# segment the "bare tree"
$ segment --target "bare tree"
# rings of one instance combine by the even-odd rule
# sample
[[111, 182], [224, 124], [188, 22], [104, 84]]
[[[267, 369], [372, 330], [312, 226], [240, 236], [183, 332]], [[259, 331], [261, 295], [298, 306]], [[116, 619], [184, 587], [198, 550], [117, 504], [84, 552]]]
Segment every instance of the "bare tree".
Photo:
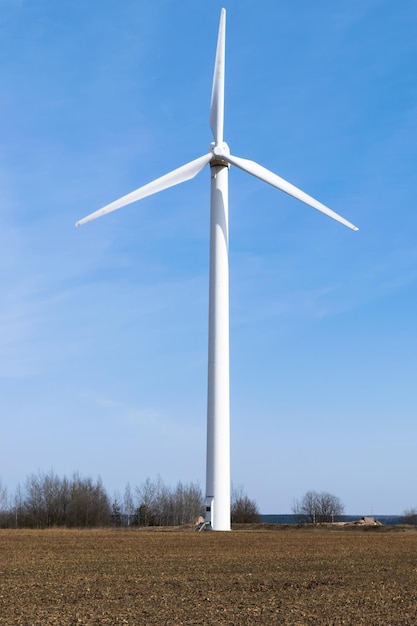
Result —
[[199, 517], [204, 515], [205, 508], [203, 495], [199, 484], [193, 482], [184, 488], [183, 493], [183, 523], [188, 523], [197, 521]]
[[0, 511], [6, 511], [7, 509], [7, 489], [3, 484], [1, 478], [0, 479]]
[[136, 492], [139, 504], [136, 513], [136, 521], [139, 526], [153, 526], [157, 525], [156, 503], [157, 497], [157, 486], [153, 483], [149, 477], [138, 487], [136, 487]]
[[293, 513], [296, 515], [300, 522], [315, 523], [333, 522], [343, 515], [344, 510], [344, 506], [340, 498], [327, 492], [323, 492], [319, 493], [314, 491], [309, 491], [299, 500], [295, 500], [293, 506]]
[[130, 483], [127, 483], [124, 494], [123, 503], [123, 510], [125, 517], [126, 515], [126, 520], [127, 526], [130, 526], [132, 522], [134, 517], [134, 513], [135, 509], [133, 497], [130, 485]]
[[199, 485], [192, 483], [189, 485], [184, 485], [183, 483], [179, 482], [172, 494], [173, 506], [174, 512], [173, 525], [182, 525], [194, 522], [204, 513], [203, 496]]
[[13, 498], [14, 518], [14, 522], [13, 526], [16, 528], [22, 527], [24, 522], [24, 499], [22, 485], [18, 484]]
[[46, 515], [42, 489], [42, 475], [39, 471], [37, 475], [32, 473], [26, 480], [25, 487], [24, 509], [25, 525], [30, 527], [41, 528], [45, 527]]
[[95, 527], [108, 525], [111, 518], [111, 510], [109, 498], [99, 477], [95, 484], [91, 478], [82, 478], [79, 474], [75, 474], [70, 482], [70, 499], [67, 525], [73, 527]]
[[173, 488], [166, 486], [159, 476], [156, 481], [152, 482], [149, 478], [139, 487], [136, 488], [139, 503], [136, 513], [136, 524], [143, 526], [149, 526], [153, 525], [164, 526], [174, 526], [187, 524], [196, 520], [202, 514], [204, 509], [202, 492], [199, 486], [193, 483], [186, 485], [180, 482]]
[[122, 508], [120, 494], [116, 491], [114, 495], [112, 506], [111, 505], [112, 511], [112, 520], [113, 524], [117, 527], [121, 527], [123, 523], [122, 514]]
[[260, 520], [260, 514], [256, 502], [252, 499], [250, 499], [246, 493], [245, 494], [242, 486], [236, 489], [232, 486], [231, 511], [231, 519], [232, 523], [258, 523]]
[[305, 494], [301, 500], [294, 500], [292, 509], [294, 514], [300, 522], [305, 522], [316, 523], [319, 505], [318, 504], [318, 493], [310, 491]]
[[415, 525], [417, 525], [417, 509], [415, 508], [409, 508], [411, 509], [406, 509], [403, 514], [403, 520], [402, 520], [404, 524]]
[[0, 527], [4, 527], [7, 526], [9, 516], [7, 488], [3, 484], [0, 478]]
[[109, 499], [99, 478], [95, 484], [91, 478], [82, 478], [79, 474], [75, 474], [69, 481], [65, 476], [62, 480], [52, 471], [45, 473], [31, 474], [26, 481], [23, 500], [20, 504], [19, 525], [40, 528], [56, 526], [83, 527], [91, 527], [109, 524], [110, 510]]
[[69, 502], [69, 492], [68, 483], [67, 478], [61, 479], [51, 470], [46, 474], [39, 474], [39, 481], [44, 511], [43, 512], [44, 518], [43, 522], [45, 527], [60, 526], [65, 525], [65, 517]]

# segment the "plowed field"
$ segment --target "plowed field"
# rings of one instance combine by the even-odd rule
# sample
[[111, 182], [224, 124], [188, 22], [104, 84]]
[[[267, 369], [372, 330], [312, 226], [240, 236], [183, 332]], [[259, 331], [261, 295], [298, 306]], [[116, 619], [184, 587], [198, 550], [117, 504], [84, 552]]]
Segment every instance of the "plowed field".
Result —
[[417, 624], [417, 532], [382, 533], [354, 532], [257, 531], [224, 533], [204, 532], [147, 532], [134, 530], [46, 531], [2, 530], [0, 534], [0, 625], [48, 626], [103, 625], [128, 624], [132, 626], [199, 625], [251, 626], [260, 624], [277, 625], [413, 625]]

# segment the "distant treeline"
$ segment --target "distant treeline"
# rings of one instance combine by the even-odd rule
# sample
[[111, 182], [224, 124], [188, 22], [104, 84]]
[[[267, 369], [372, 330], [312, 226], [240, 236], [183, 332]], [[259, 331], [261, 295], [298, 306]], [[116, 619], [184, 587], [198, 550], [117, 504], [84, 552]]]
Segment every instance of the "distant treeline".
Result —
[[[71, 478], [57, 476], [54, 472], [30, 474], [23, 485], [19, 485], [13, 495], [9, 496], [5, 487], [0, 483], [0, 528], [50, 528], [54, 527], [85, 528], [112, 526], [175, 526], [195, 523], [200, 516], [204, 516], [205, 504], [200, 486], [195, 483], [184, 484], [180, 482], [174, 487], [169, 487], [159, 478], [153, 481], [148, 478], [140, 485], [132, 488], [127, 483], [123, 496], [118, 494], [110, 498], [100, 479], [85, 478], [76, 473]], [[259, 513], [255, 503], [241, 491], [234, 493], [232, 500], [232, 522], [259, 521]]]

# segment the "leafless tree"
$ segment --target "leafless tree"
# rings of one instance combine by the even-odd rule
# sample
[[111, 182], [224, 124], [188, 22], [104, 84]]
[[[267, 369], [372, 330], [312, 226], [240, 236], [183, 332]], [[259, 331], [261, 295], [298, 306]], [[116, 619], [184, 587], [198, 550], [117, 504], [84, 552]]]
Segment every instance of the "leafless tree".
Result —
[[111, 510], [109, 498], [99, 477], [95, 484], [91, 478], [83, 478], [75, 473], [70, 482], [70, 491], [71, 495], [68, 514], [68, 525], [74, 527], [95, 527], [108, 525], [111, 517]]
[[124, 494], [123, 503], [123, 512], [126, 517], [127, 526], [130, 526], [133, 521], [135, 508], [134, 504], [133, 495], [131, 490], [130, 483], [127, 483]]
[[232, 523], [258, 523], [260, 520], [260, 514], [256, 502], [248, 497], [248, 496], [244, 491], [242, 486], [236, 489], [232, 486], [231, 511], [231, 519]]
[[185, 485], [183, 483], [179, 482], [172, 494], [173, 498], [174, 510], [173, 525], [181, 525], [188, 524], [197, 520], [204, 513], [203, 498], [200, 486], [198, 484], [192, 483]]
[[110, 518], [110, 506], [108, 497], [100, 479], [95, 482], [90, 478], [82, 478], [79, 474], [75, 474], [71, 479], [59, 478], [52, 470], [48, 473], [32, 474], [27, 478], [23, 492], [19, 492], [19, 502], [16, 501], [16, 521], [18, 525], [39, 528], [43, 528], [55, 526], [82, 527], [91, 527], [109, 524]]
[[323, 492], [319, 493], [314, 491], [309, 491], [299, 500], [295, 500], [293, 506], [293, 513], [296, 515], [300, 522], [315, 523], [334, 522], [343, 515], [344, 510], [344, 506], [340, 498], [327, 492]]
[[406, 509], [403, 514], [403, 520], [402, 520], [404, 524], [415, 525], [417, 525], [417, 509], [415, 508], [409, 508], [411, 509]]
[[8, 496], [7, 489], [2, 483], [0, 478], [0, 527], [7, 526], [8, 522], [9, 513], [8, 506]]
[[136, 513], [136, 521], [139, 526], [152, 526], [157, 525], [156, 505], [157, 497], [157, 486], [153, 483], [149, 477], [138, 487], [136, 487], [136, 492], [138, 500], [138, 505]]
[[195, 522], [198, 518], [204, 514], [204, 500], [200, 485], [192, 482], [184, 488], [182, 496], [183, 498], [183, 518], [182, 516], [183, 523]]
[[3, 485], [1, 478], [0, 479], [0, 512], [4, 512], [7, 511], [8, 505], [8, 496], [7, 487]]
[[116, 490], [113, 500], [111, 508], [112, 508], [112, 521], [113, 525], [117, 527], [121, 527], [123, 523], [121, 498], [119, 492]]
[[48, 511], [46, 507], [45, 496], [43, 489], [43, 476], [41, 472], [37, 474], [33, 473], [27, 477], [25, 485], [24, 511], [25, 525], [38, 528], [44, 528], [47, 524]]
[[13, 522], [11, 525], [16, 528], [20, 528], [23, 524], [24, 516], [24, 498], [22, 486], [18, 483], [13, 499]]
[[197, 484], [193, 483], [186, 485], [180, 482], [173, 488], [166, 486], [159, 476], [156, 481], [151, 481], [149, 477], [141, 486], [136, 488], [136, 493], [138, 497], [138, 505], [136, 513], [136, 521], [139, 525], [146, 526], [156, 525], [161, 526], [174, 526], [187, 524], [196, 520], [204, 511], [202, 491]]

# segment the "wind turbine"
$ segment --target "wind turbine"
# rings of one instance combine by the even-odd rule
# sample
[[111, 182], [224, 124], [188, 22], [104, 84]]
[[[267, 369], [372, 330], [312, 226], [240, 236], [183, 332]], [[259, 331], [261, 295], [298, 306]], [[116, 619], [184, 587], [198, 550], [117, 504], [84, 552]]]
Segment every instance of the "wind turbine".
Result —
[[210, 225], [209, 329], [208, 358], [207, 441], [206, 494], [206, 525], [215, 530], [230, 530], [230, 413], [229, 390], [229, 280], [228, 257], [228, 171], [231, 164], [303, 202], [355, 231], [357, 227], [315, 199], [274, 173], [253, 161], [232, 155], [227, 144], [223, 141], [224, 115], [225, 35], [226, 12], [223, 7], [220, 17], [210, 109], [210, 124], [214, 140], [210, 145], [208, 153], [168, 173], [107, 205], [77, 222], [77, 226], [195, 177], [206, 165], [210, 163], [211, 177]]

